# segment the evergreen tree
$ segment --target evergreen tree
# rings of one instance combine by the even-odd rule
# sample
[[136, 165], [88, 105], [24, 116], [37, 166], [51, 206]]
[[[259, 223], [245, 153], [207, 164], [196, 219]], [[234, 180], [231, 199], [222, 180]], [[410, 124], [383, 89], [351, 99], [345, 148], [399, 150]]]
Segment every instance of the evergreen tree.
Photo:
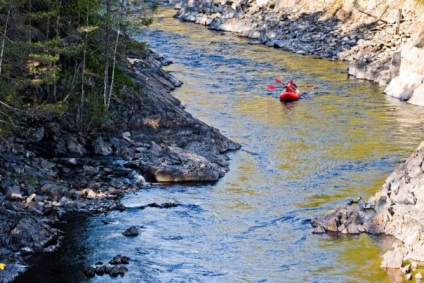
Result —
[[[122, 73], [119, 69], [119, 63], [125, 54], [130, 27], [136, 24], [146, 25], [152, 22], [151, 12], [156, 6], [148, 5], [143, 1], [133, 0], [1, 0], [0, 8], [0, 122], [13, 121], [12, 114], [15, 110], [30, 110], [41, 105], [56, 104], [65, 105], [68, 112], [73, 113], [77, 125], [81, 126], [100, 114], [106, 115], [112, 99], [117, 94], [116, 85], [122, 83], [116, 80], [117, 72]], [[125, 39], [126, 45], [122, 44]]]

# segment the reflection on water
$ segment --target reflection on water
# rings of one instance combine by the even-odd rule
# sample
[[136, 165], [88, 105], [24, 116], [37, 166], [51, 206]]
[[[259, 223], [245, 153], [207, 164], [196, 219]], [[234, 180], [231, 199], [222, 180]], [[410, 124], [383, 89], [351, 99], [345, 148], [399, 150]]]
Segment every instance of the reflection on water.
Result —
[[[248, 45], [246, 40], [230, 34], [212, 32], [201, 26], [179, 22], [172, 18], [173, 10], [164, 10], [153, 26], [141, 32], [138, 38], [149, 41], [152, 48], [174, 62], [168, 69], [185, 84], [174, 92], [193, 115], [215, 127], [229, 137], [242, 144], [242, 149], [231, 154], [231, 168], [225, 177], [215, 184], [161, 186], [157, 185], [126, 197], [123, 202], [129, 209], [87, 219], [77, 225], [67, 227], [75, 240], [47, 259], [43, 259], [29, 274], [42, 271], [45, 277], [57, 275], [58, 266], [67, 266], [68, 273], [81, 280], [79, 269], [101, 261], [105, 262], [120, 252], [130, 257], [129, 272], [118, 282], [391, 282], [390, 278], [379, 267], [382, 253], [387, 247], [383, 240], [365, 235], [335, 238], [330, 235], [313, 235], [309, 221], [348, 199], [360, 196], [368, 199], [383, 183], [385, 178], [408, 157], [424, 137], [423, 109], [385, 97], [380, 86], [346, 77], [346, 63], [319, 60], [257, 45]], [[283, 104], [278, 101], [279, 93], [266, 90], [267, 85], [274, 83], [274, 77], [294, 79], [304, 94], [299, 102]], [[132, 225], [143, 226], [139, 237], [125, 238], [120, 233]], [[153, 202], [160, 203], [168, 202], [180, 204], [177, 208], [164, 209], [139, 207]], [[110, 278], [96, 277], [89, 282], [107, 282]], [[105, 226], [101, 220], [111, 223]]]

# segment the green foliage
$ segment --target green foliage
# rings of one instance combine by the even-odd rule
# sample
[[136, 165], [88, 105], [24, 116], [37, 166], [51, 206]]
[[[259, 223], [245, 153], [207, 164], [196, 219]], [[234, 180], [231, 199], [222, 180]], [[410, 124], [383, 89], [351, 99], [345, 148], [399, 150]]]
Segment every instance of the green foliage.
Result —
[[117, 68], [115, 72], [115, 87], [117, 91], [117, 97], [120, 99], [124, 99], [126, 95], [125, 90], [127, 87], [132, 88], [136, 87], [135, 86], [135, 85], [129, 76], [123, 72], [120, 68]]
[[86, 131], [94, 127], [97, 128], [107, 127], [110, 123], [108, 112], [103, 102], [103, 97], [98, 93], [89, 92], [91, 93], [88, 93], [85, 107], [86, 111], [86, 115], [84, 117], [83, 124]]
[[69, 106], [67, 101], [61, 101], [61, 102], [45, 104], [41, 105], [41, 109], [46, 110], [50, 112], [52, 112], [59, 116], [61, 116], [65, 114], [68, 110]]
[[[87, 128], [106, 123], [109, 119], [104, 97], [107, 94], [123, 99], [128, 88], [138, 88], [119, 66], [126, 54], [133, 56], [141, 56], [147, 48], [145, 44], [130, 40], [129, 32], [136, 27], [152, 24], [154, 11], [158, 8], [157, 4], [148, 4], [143, 0], [34, 0], [30, 1], [20, 0], [1, 0], [0, 5], [0, 93], [0, 100], [20, 109], [28, 107], [39, 107], [50, 110], [59, 115], [69, 112], [76, 116], [81, 115], [80, 120]], [[7, 120], [5, 118], [0, 111], [0, 120]], [[110, 4], [108, 9], [104, 9], [104, 4]], [[111, 91], [105, 92], [110, 87]]]
[[122, 52], [131, 56], [137, 57], [138, 56], [143, 56], [148, 49], [148, 47], [146, 43], [133, 40], [129, 38], [123, 38], [121, 44], [122, 48]]
[[29, 176], [29, 175], [17, 172], [16, 172], [12, 174], [12, 179], [20, 183], [24, 182], [28, 182], [29, 185], [34, 186], [38, 185], [38, 180], [33, 177]]

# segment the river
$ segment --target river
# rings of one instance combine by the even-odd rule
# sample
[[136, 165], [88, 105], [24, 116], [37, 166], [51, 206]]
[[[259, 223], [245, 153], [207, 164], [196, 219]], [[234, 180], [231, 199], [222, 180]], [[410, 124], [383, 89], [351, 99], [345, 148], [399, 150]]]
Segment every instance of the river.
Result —
[[[178, 21], [172, 18], [174, 10], [162, 9], [151, 27], [141, 30], [136, 38], [148, 42], [151, 48], [173, 62], [168, 68], [184, 85], [173, 92], [193, 115], [242, 145], [242, 149], [229, 154], [231, 166], [225, 177], [213, 184], [167, 185], [155, 184], [123, 198], [122, 203], [128, 208], [123, 212], [113, 212], [88, 218], [76, 217], [65, 228], [66, 242], [57, 252], [39, 258], [20, 281], [36, 282], [391, 282], [390, 278], [380, 267], [381, 257], [392, 241], [389, 237], [325, 235], [313, 235], [310, 220], [349, 200], [361, 196], [366, 199], [382, 186], [386, 177], [405, 160], [424, 138], [424, 109], [385, 96], [381, 87], [370, 82], [347, 78], [346, 63], [315, 59], [260, 45], [249, 44], [248, 40], [231, 34], [211, 31], [202, 26]], [[113, 280], [107, 276], [85, 277], [80, 271], [99, 261], [106, 262], [119, 253], [131, 257], [127, 275]], [[285, 80], [293, 78], [304, 94], [299, 101], [285, 104], [278, 101], [278, 91], [268, 91], [265, 86], [274, 83], [274, 76]], [[131, 225], [142, 227], [138, 237], [124, 237], [121, 233]], [[152, 203], [175, 203], [180, 206], [166, 209], [138, 207]]]

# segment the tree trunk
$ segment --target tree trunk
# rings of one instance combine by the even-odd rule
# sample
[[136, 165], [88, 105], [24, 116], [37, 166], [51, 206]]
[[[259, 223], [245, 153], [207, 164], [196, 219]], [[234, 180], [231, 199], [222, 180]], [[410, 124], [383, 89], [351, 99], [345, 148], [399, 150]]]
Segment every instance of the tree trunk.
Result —
[[108, 99], [106, 107], [109, 108], [110, 104], [110, 101], [112, 94], [113, 87], [114, 81], [115, 72], [116, 62], [117, 49], [119, 41], [119, 29], [118, 29], [115, 43], [113, 57], [112, 68], [111, 81], [109, 89], [109, 92]]
[[4, 52], [5, 44], [7, 33], [8, 23], [10, 15], [10, 10], [9, 8], [6, 20], [5, 25], [3, 36], [2, 45], [1, 44], [0, 59], [0, 76], [2, 72], [2, 67]]
[[[85, 77], [86, 56], [87, 50], [88, 31], [88, 29], [85, 32], [85, 38], [83, 54], [82, 70], [81, 75], [81, 92], [80, 103], [79, 112], [80, 112], [78, 124], [79, 126], [82, 122], [84, 113], [85, 95], [84, 83]], [[87, 8], [86, 23], [87, 28], [89, 23], [88, 18], [88, 10]]]
[[109, 108], [110, 104], [110, 100], [112, 95], [114, 81], [116, 64], [117, 51], [118, 43], [119, 43], [120, 29], [121, 22], [120, 21], [122, 16], [122, 7], [121, 3], [118, 2], [119, 8], [119, 16], [116, 33], [117, 33], [115, 42], [114, 46], [113, 57], [112, 66], [111, 83], [110, 83], [108, 99], [106, 107]]
[[109, 53], [109, 40], [111, 29], [110, 25], [111, 17], [111, 0], [107, 0], [106, 3], [106, 17], [105, 36], [105, 40], [104, 55], [105, 59], [104, 76], [104, 105], [107, 109], [108, 96], [109, 76], [109, 66], [110, 62]]

